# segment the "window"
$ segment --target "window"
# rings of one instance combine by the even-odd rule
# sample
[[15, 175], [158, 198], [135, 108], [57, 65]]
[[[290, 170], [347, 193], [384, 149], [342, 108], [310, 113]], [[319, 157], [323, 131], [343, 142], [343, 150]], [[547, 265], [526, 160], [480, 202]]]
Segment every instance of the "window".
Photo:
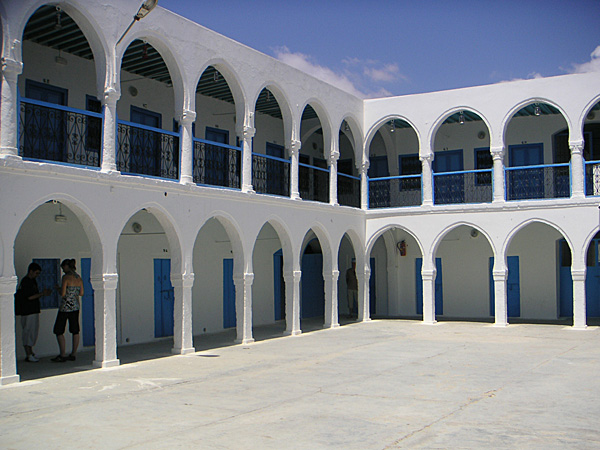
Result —
[[[420, 175], [422, 172], [422, 165], [420, 160], [418, 154], [414, 154], [410, 155], [399, 155], [399, 175], [403, 176], [410, 175]], [[412, 189], [410, 190], [420, 189], [422, 181], [418, 178], [409, 178], [407, 179], [402, 179], [400, 183], [400, 190]]]
[[[493, 167], [493, 159], [489, 148], [477, 148], [474, 150], [475, 154], [475, 170], [479, 170], [490, 169]], [[476, 185], [491, 185], [491, 173], [476, 173]]]

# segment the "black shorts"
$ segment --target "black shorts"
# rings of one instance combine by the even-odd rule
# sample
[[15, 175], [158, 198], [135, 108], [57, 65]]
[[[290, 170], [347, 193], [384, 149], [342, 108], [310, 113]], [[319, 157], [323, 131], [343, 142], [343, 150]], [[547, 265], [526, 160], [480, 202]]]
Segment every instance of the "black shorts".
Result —
[[64, 334], [67, 320], [69, 321], [69, 332], [74, 335], [75, 334], [79, 334], [80, 330], [79, 321], [79, 311], [65, 312], [59, 311], [57, 315], [53, 331], [55, 335], [60, 335]]

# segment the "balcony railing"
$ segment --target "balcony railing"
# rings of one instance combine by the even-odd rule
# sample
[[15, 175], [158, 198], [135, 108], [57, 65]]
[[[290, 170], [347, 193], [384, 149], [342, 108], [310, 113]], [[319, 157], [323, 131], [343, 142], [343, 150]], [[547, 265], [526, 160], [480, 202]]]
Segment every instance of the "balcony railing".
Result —
[[493, 197], [492, 184], [492, 169], [483, 169], [485, 170], [458, 171], [433, 174], [434, 192], [434, 204], [453, 204], [482, 203], [491, 202]]
[[258, 193], [262, 193], [289, 197], [290, 193], [290, 161], [288, 160], [263, 154], [252, 153], [253, 188]]
[[510, 167], [505, 168], [506, 190], [506, 200], [545, 199], [570, 197], [570, 170], [568, 162], [563, 164], [541, 165], [518, 167]]
[[22, 157], [31, 159], [64, 163], [97, 168], [100, 164], [102, 127], [102, 114], [70, 108], [50, 103], [20, 97], [18, 138], [19, 153]]
[[337, 181], [338, 197], [338, 203], [342, 205], [360, 208], [360, 178], [342, 173], [338, 173]]
[[585, 196], [600, 196], [600, 161], [592, 161], [588, 162], [585, 162]]
[[329, 170], [322, 168], [301, 163], [299, 163], [299, 190], [301, 198], [305, 200], [311, 200], [328, 203], [329, 199]]
[[179, 134], [156, 128], [125, 121], [118, 121], [117, 171], [127, 174], [136, 174], [171, 179], [179, 179]]
[[241, 148], [205, 140], [194, 138], [193, 163], [193, 178], [195, 183], [199, 184], [224, 187], [238, 189], [241, 187]]
[[417, 175], [410, 175], [374, 178], [369, 178], [369, 208], [373, 209], [379, 208], [415, 206], [422, 204], [421, 181], [421, 174]]

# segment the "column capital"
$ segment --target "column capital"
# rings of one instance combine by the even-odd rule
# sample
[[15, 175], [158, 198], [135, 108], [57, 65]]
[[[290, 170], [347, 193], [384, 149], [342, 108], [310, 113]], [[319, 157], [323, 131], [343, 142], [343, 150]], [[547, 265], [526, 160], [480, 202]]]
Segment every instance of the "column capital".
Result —
[[91, 283], [94, 290], [116, 290], [118, 282], [119, 277], [117, 273], [106, 273], [99, 275], [94, 275], [90, 276]]
[[423, 162], [427, 161], [428, 162], [429, 162], [433, 161], [434, 157], [434, 154], [432, 153], [428, 153], [430, 154], [420, 155], [419, 154], [419, 159]]
[[2, 57], [1, 60], [2, 71], [5, 76], [10, 75], [15, 75], [17, 76], [22, 73], [23, 68], [23, 64], [22, 62], [12, 58], [6, 58]]
[[490, 149], [493, 159], [498, 159], [503, 158], [505, 151], [505, 147], [503, 146], [497, 146], [495, 147], [491, 147]]
[[571, 269], [572, 280], [575, 281], [585, 282], [586, 278], [586, 272], [587, 272], [586, 268], [580, 269], [575, 269]]
[[242, 138], [245, 139], [249, 139], [253, 138], [256, 132], [256, 129], [253, 127], [248, 126], [244, 126], [242, 129]]
[[492, 274], [494, 282], [495, 281], [506, 281], [507, 279], [508, 273], [508, 269], [504, 268], [505, 269], [496, 269], [492, 270]]
[[303, 143], [299, 140], [295, 139], [291, 139], [289, 143], [289, 147], [290, 155], [295, 156], [300, 151], [302, 144]]
[[361, 175], [367, 174], [368, 170], [370, 166], [370, 162], [367, 160], [365, 161], [363, 161], [359, 168]]
[[184, 109], [177, 117], [177, 119], [180, 124], [184, 126], [191, 125], [196, 119], [196, 112], [191, 110]]
[[339, 279], [340, 271], [338, 270], [332, 270], [331, 275], [334, 282], [338, 280]]
[[107, 87], [109, 88], [105, 88], [101, 101], [101, 105], [116, 106], [117, 101], [120, 99], [121, 93], [113, 87]]
[[9, 277], [0, 277], [0, 295], [4, 295], [11, 294], [15, 293], [18, 283], [18, 277], [14, 276]]
[[569, 147], [572, 155], [573, 154], [582, 154], [583, 152], [584, 146], [584, 142], [583, 140], [579, 140], [577, 141], [570, 141], [569, 143]]
[[193, 273], [188, 273], [184, 274], [171, 274], [170, 279], [173, 287], [178, 287], [189, 288], [193, 287], [194, 279], [195, 277]]
[[421, 273], [422, 277], [422, 280], [427, 281], [431, 281], [435, 278], [437, 270], [435, 269], [422, 269]]
[[330, 153], [328, 158], [327, 158], [329, 165], [331, 165], [335, 162], [337, 162], [340, 156], [340, 152], [336, 150], [336, 151]]

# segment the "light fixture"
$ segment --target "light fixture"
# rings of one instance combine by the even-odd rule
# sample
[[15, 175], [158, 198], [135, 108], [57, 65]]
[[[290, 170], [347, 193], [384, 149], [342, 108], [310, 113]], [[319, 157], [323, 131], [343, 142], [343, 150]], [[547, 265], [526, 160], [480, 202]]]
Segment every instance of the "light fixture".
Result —
[[215, 83], [216, 82], [219, 80], [219, 72], [215, 70], [213, 78]]
[[58, 56], [55, 57], [55, 60], [56, 64], [63, 65], [67, 65], [68, 63], [68, 62], [65, 58], [61, 56], [60, 50], [59, 48], [59, 52]]
[[344, 131], [349, 132], [347, 131], [351, 131], [350, 130], [349, 124], [345, 121], [344, 122]]
[[462, 126], [465, 122], [465, 120], [463, 111], [460, 111], [459, 114], [459, 122]]
[[67, 221], [67, 217], [62, 214], [62, 206], [60, 202], [56, 201], [56, 202], [59, 206], [59, 214], [55, 215], [55, 222], [59, 223], [63, 223]]
[[56, 6], [56, 23], [54, 27], [57, 31], [58, 30], [62, 29], [61, 16], [61, 8], [58, 6]]
[[143, 4], [140, 7], [137, 13], [134, 17], [132, 21], [115, 45], [118, 46], [118, 45], [129, 31], [135, 22], [138, 21], [146, 16], [157, 6], [158, 0], [145, 0]]
[[395, 120], [391, 120], [391, 125], [390, 132], [393, 133], [395, 132]]
[[538, 103], [537, 102], [534, 106], [534, 115], [536, 116], [540, 116], [541, 114], [541, 109]]

